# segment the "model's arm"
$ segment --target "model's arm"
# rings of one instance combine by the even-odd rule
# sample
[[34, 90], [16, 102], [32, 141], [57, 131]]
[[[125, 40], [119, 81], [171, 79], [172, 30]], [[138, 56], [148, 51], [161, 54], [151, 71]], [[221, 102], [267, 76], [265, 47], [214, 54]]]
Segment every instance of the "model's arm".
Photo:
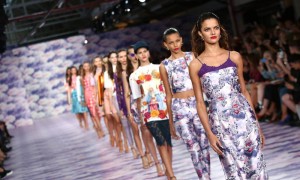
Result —
[[[231, 59], [237, 66], [238, 72], [238, 76], [241, 89], [241, 93], [244, 95], [251, 107], [253, 112], [255, 112], [251, 99], [251, 98], [246, 88], [244, 79], [243, 74], [243, 64], [241, 56], [238, 52], [232, 51], [231, 55]], [[262, 146], [264, 146], [264, 136], [262, 131], [259, 125], [257, 117], [256, 116], [257, 122], [257, 124], [259, 128], [260, 132]]]
[[211, 146], [215, 152], [219, 155], [223, 155], [222, 150], [222, 146], [220, 142], [216, 136], [215, 136], [211, 130], [210, 124], [209, 123], [208, 116], [205, 103], [203, 97], [202, 91], [200, 77], [199, 79], [198, 72], [201, 67], [201, 63], [196, 59], [193, 59], [189, 66], [189, 71], [192, 82], [195, 95], [196, 99], [196, 106], [198, 115], [205, 130]]
[[124, 91], [124, 96], [126, 104], [126, 106], [128, 113], [128, 120], [131, 122], [133, 122], [131, 111], [130, 98], [130, 93], [129, 84], [127, 80], [127, 76], [125, 71], [123, 71], [122, 74], [122, 79]]
[[168, 80], [168, 76], [165, 68], [163, 64], [161, 63], [159, 68], [160, 74], [161, 79], [162, 79], [166, 94], [166, 99], [167, 109], [169, 116], [169, 120], [171, 136], [176, 139], [180, 138], [176, 135], [176, 132], [173, 121], [173, 115], [171, 106], [172, 100], [172, 93], [170, 87], [169, 81]]

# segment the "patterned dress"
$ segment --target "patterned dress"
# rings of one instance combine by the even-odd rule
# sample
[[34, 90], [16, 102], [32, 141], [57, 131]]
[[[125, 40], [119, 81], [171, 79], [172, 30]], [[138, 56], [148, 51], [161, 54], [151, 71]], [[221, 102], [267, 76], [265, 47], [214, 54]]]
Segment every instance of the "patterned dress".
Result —
[[261, 148], [261, 144], [258, 123], [254, 113], [246, 98], [241, 92], [241, 91], [236, 64], [228, 57], [225, 63], [217, 67], [207, 65], [201, 62], [203, 64], [198, 73], [201, 80], [202, 88], [209, 101], [209, 121], [212, 131], [219, 139], [224, 149], [223, 152], [224, 156], [220, 157], [220, 159], [227, 180], [254, 179], [264, 180], [268, 178], [265, 168], [266, 166]]
[[[190, 97], [188, 98], [172, 98], [172, 103], [171, 105], [173, 120], [177, 131], [180, 135], [184, 142], [191, 157], [194, 167], [199, 179], [210, 179], [210, 162], [209, 145], [205, 131], [198, 116], [196, 106], [196, 101], [195, 97]], [[185, 91], [192, 90], [193, 86], [189, 74], [188, 67], [193, 58], [193, 54], [189, 52], [185, 52], [185, 56], [177, 59], [172, 60], [166, 59], [162, 62], [167, 72], [169, 84], [171, 89], [173, 93], [183, 92]]]
[[85, 102], [83, 96], [82, 86], [80, 82], [80, 77], [75, 75], [76, 76], [72, 76], [71, 92], [72, 104], [72, 113], [76, 113], [75, 114], [79, 113], [83, 113], [88, 111], [87, 107], [83, 105], [85, 104]]
[[93, 78], [92, 74], [88, 74], [90, 75], [86, 75], [83, 80], [84, 86], [84, 91], [85, 101], [90, 113], [92, 117], [96, 117], [97, 113], [98, 113], [96, 105], [96, 96], [95, 98], [96, 92], [96, 83], [94, 77]]

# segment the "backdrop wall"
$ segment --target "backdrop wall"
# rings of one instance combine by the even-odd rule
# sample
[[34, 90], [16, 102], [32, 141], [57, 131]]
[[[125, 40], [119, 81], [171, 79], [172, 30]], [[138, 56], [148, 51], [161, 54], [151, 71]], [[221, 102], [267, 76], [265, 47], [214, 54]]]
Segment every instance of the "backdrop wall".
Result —
[[[90, 30], [82, 30], [81, 35], [27, 46], [10, 50], [1, 55], [0, 68], [0, 120], [5, 120], [10, 128], [20, 126], [31, 125], [35, 121], [47, 116], [53, 116], [71, 111], [67, 103], [66, 94], [64, 86], [65, 76], [65, 69], [69, 66], [74, 65], [78, 67], [80, 63], [86, 60], [90, 60], [97, 55], [106, 55], [112, 50], [116, 50], [122, 48], [126, 48], [131, 45], [140, 40], [144, 40], [148, 42], [150, 46], [151, 55], [154, 63], [159, 63], [169, 54], [162, 46], [162, 37], [164, 30], [170, 27], [174, 27], [178, 29], [183, 37], [185, 50], [190, 50], [190, 34], [193, 24], [196, 20], [198, 16], [184, 16], [143, 25], [99, 34], [95, 34]], [[86, 38], [89, 43], [85, 45], [83, 43]]]

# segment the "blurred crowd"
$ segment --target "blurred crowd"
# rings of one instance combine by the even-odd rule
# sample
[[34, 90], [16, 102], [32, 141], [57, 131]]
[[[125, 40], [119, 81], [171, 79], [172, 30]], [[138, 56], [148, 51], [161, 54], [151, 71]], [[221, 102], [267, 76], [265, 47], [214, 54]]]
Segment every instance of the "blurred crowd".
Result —
[[10, 135], [6, 125], [5, 122], [1, 121], [0, 122], [0, 179], [1, 179], [12, 174], [14, 172], [10, 170], [7, 170], [4, 168], [4, 164], [7, 159], [9, 159], [8, 153], [12, 150], [12, 147], [9, 147], [8, 144], [10, 144], [10, 140], [14, 137]]
[[251, 95], [253, 104], [256, 108], [257, 117], [262, 121], [277, 122], [282, 125], [286, 125], [299, 126], [300, 110], [300, 23], [290, 18], [285, 18], [278, 16], [274, 16], [274, 20], [276, 20], [276, 26], [267, 26], [254, 23], [245, 30], [241, 36], [241, 39], [235, 37], [232, 48], [242, 53], [244, 64], [244, 76], [247, 83], [247, 87]]

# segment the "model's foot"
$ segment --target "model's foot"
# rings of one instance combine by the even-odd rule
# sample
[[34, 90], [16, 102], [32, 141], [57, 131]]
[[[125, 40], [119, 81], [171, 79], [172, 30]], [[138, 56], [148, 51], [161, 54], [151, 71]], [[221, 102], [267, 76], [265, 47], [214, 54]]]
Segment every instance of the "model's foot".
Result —
[[152, 159], [151, 154], [149, 152], [145, 152], [145, 156], [147, 157], [148, 161], [150, 167], [152, 167], [154, 162]]
[[115, 145], [115, 137], [114, 136], [110, 136], [110, 143], [111, 147], [114, 147]]
[[156, 165], [157, 173], [158, 177], [164, 176], [165, 174], [162, 168], [160, 163], [158, 162], [156, 162], [155, 165]]
[[148, 169], [150, 167], [148, 161], [147, 157], [145, 155], [141, 157], [142, 161], [142, 164], [144, 169]]
[[121, 152], [122, 154], [124, 150], [123, 147], [123, 141], [121, 139], [118, 144], [120, 154]]
[[138, 158], [138, 154], [135, 148], [133, 146], [131, 149], [134, 159], [137, 159]]

